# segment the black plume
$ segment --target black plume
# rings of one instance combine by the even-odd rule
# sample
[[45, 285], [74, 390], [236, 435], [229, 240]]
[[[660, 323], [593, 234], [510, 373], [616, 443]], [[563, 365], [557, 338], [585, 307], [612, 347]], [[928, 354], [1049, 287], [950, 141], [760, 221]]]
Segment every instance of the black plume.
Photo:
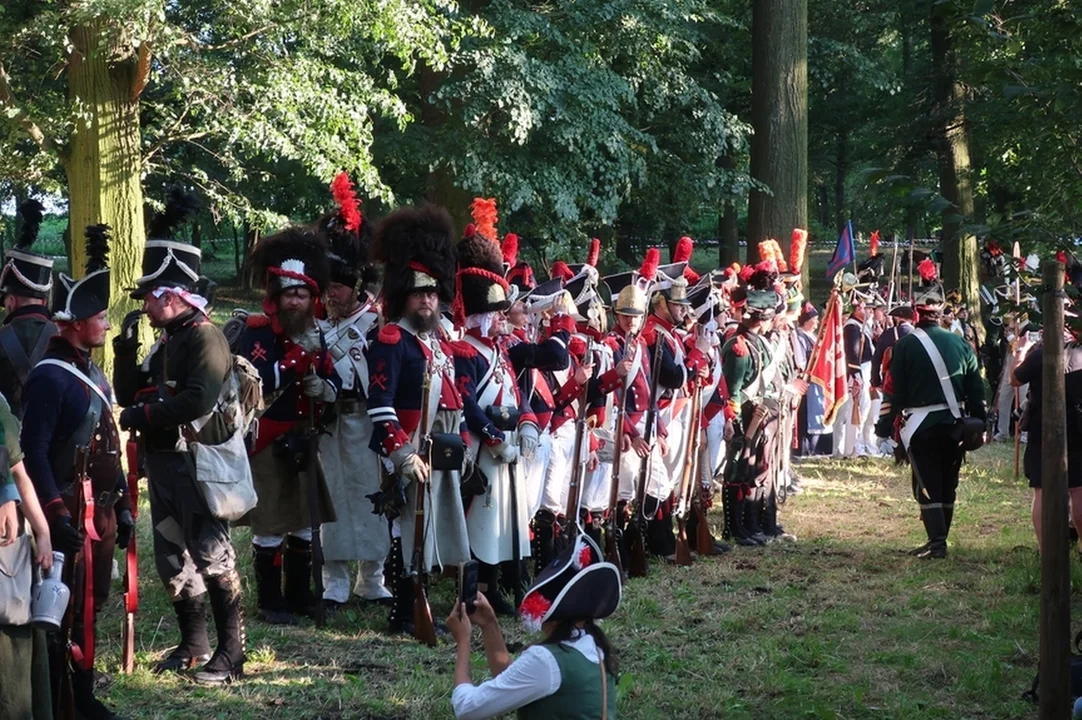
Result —
[[86, 262], [85, 269], [87, 274], [108, 268], [109, 238], [110, 226], [103, 224], [87, 226], [85, 233], [86, 242], [85, 246], [86, 254]]
[[18, 209], [18, 214], [22, 221], [22, 226], [15, 246], [17, 250], [29, 251], [37, 238], [43, 217], [44, 207], [37, 199], [28, 199], [21, 204]]
[[200, 208], [200, 202], [196, 195], [179, 186], [174, 186], [167, 191], [166, 206], [162, 212], [155, 213], [149, 224], [149, 239], [172, 239], [177, 229], [193, 214]]

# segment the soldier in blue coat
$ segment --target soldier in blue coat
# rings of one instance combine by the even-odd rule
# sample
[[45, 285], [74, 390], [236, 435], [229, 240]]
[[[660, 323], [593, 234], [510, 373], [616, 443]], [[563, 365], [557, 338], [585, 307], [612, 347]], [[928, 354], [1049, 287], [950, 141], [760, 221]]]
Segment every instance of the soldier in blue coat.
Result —
[[[116, 717], [94, 695], [95, 616], [108, 597], [114, 546], [126, 547], [134, 530], [128, 491], [120, 461], [120, 438], [114, 421], [111, 387], [101, 371], [90, 358], [91, 349], [103, 346], [110, 325], [106, 317], [109, 300], [110, 274], [106, 261], [108, 242], [106, 225], [87, 228], [86, 275], [78, 281], [60, 273], [53, 297], [53, 318], [58, 322], [59, 334], [51, 340], [44, 358], [29, 375], [23, 395], [25, 409], [21, 437], [25, 466], [49, 523], [54, 548], [67, 556], [63, 581], [69, 586], [74, 610], [70, 638], [76, 652], [60, 644], [64, 634], [56, 632], [50, 650], [55, 685], [70, 663], [74, 705], [80, 716], [97, 719]], [[78, 457], [85, 456], [85, 466], [77, 467]]]

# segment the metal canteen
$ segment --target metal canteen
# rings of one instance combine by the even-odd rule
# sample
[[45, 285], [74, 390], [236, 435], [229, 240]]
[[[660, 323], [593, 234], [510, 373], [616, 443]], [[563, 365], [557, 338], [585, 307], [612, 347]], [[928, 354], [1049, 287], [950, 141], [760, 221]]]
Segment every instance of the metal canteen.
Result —
[[70, 590], [61, 580], [65, 558], [64, 554], [60, 552], [53, 552], [53, 566], [48, 572], [44, 572], [39, 582], [35, 584], [32, 591], [31, 606], [31, 623], [35, 628], [47, 631], [55, 631], [59, 629], [67, 608], [70, 596]]

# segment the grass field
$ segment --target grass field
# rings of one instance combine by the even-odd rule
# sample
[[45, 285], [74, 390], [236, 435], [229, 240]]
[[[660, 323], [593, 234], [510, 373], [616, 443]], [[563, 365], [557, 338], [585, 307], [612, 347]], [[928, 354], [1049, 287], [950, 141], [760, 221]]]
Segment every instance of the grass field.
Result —
[[[737, 550], [686, 568], [652, 566], [650, 578], [629, 583], [619, 613], [604, 625], [620, 652], [619, 716], [623, 718], [802, 718], [851, 720], [861, 718], [1022, 718], [1036, 715], [1019, 697], [1036, 671], [1038, 643], [1039, 563], [1029, 523], [1028, 490], [1013, 480], [1010, 445], [1000, 444], [976, 452], [965, 467], [948, 560], [916, 561], [898, 551], [923, 541], [915, 505], [910, 497], [908, 476], [884, 460], [810, 461], [799, 466], [808, 491], [783, 506], [783, 521], [800, 539], [799, 544]], [[152, 567], [145, 500], [139, 528], [142, 606], [138, 617], [137, 672], [117, 677], [106, 698], [121, 713], [132, 718], [449, 718], [454, 646], [448, 643], [431, 650], [409, 639], [383, 635], [384, 610], [351, 605], [320, 631], [310, 624], [286, 629], [249, 621], [247, 681], [225, 689], [202, 689], [174, 676], [156, 677], [146, 669], [175, 643], [175, 620]], [[102, 669], [116, 672], [122, 619], [118, 585], [99, 623]], [[234, 534], [246, 583], [249, 616], [255, 613], [247, 530]], [[434, 612], [447, 614], [454, 583], [439, 580], [434, 593]], [[516, 621], [505, 622], [509, 641], [529, 641]], [[479, 643], [474, 666], [475, 681], [484, 676]], [[1080, 572], [1073, 568], [1072, 595], [1077, 601]]]

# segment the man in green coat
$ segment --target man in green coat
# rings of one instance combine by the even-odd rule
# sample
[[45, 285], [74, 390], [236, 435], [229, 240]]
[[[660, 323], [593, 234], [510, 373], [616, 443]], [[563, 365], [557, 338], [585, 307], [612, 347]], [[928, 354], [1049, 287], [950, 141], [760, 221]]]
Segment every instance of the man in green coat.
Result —
[[[918, 318], [914, 331], [898, 340], [893, 349], [889, 372], [883, 386], [884, 396], [876, 433], [881, 438], [896, 437], [904, 447], [911, 465], [914, 496], [919, 504], [928, 542], [912, 552], [920, 558], [946, 558], [947, 540], [952, 520], [961, 464], [964, 456], [956, 426], [958, 421], [950, 407], [955, 401], [962, 415], [985, 420], [984, 386], [973, 349], [963, 338], [941, 327], [944, 298], [941, 286], [934, 285], [914, 290], [914, 305]], [[941, 357], [951, 392], [948, 398], [928, 349], [926, 343], [931, 344]]]

